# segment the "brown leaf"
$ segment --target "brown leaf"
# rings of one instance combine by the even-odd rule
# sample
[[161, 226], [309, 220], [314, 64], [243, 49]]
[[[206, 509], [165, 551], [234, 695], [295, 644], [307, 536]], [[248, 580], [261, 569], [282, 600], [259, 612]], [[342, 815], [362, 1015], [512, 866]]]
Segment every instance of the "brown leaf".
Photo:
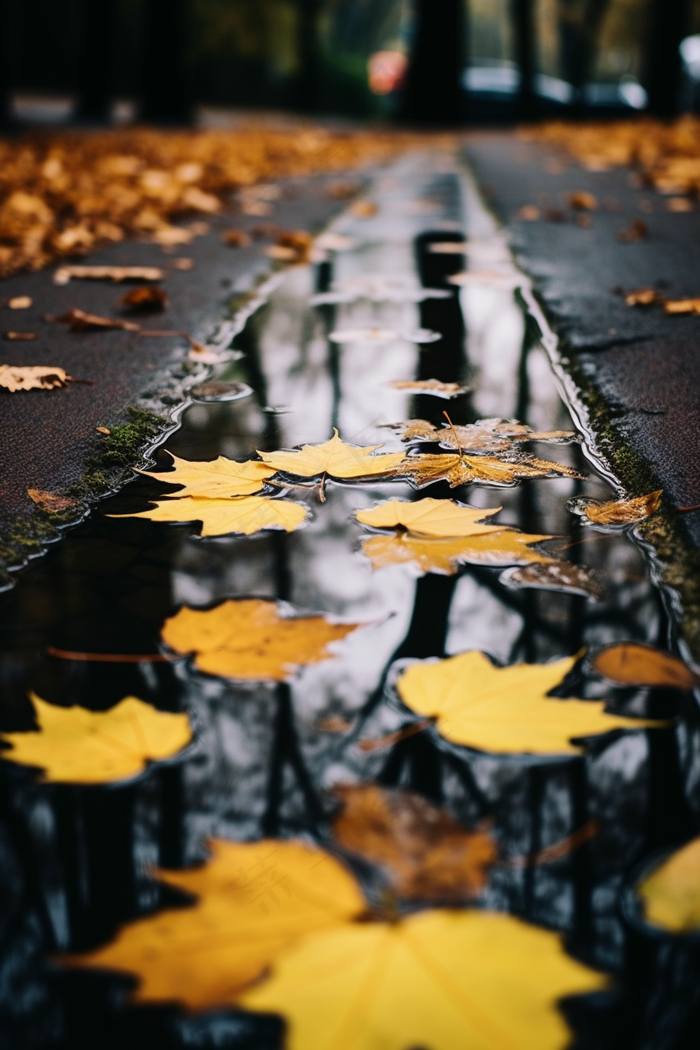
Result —
[[151, 286], [140, 286], [128, 292], [120, 299], [119, 304], [121, 308], [134, 313], [164, 311], [168, 305], [168, 297], [162, 288]]
[[594, 600], [599, 599], [602, 595], [602, 589], [592, 570], [569, 562], [554, 560], [550, 562], [531, 564], [506, 570], [499, 578], [505, 585], [516, 588], [531, 588], [581, 594]]
[[230, 247], [246, 247], [252, 244], [252, 237], [245, 231], [234, 229], [223, 231], [221, 238], [224, 244]]
[[633, 220], [629, 227], [618, 232], [617, 237], [620, 242], [625, 243], [636, 243], [647, 239], [649, 235], [649, 231], [648, 224], [643, 220], [638, 218]]
[[188, 257], [179, 257], [173, 260], [172, 265], [173, 268], [179, 271], [189, 271], [193, 269], [195, 264], [193, 259]]
[[60, 267], [54, 274], [54, 283], [60, 285], [66, 284], [73, 279], [106, 280], [115, 282], [136, 281], [142, 280], [155, 281], [161, 280], [165, 277], [165, 273], [162, 269], [154, 267], [128, 266], [103, 266], [70, 265]]
[[27, 490], [27, 494], [40, 509], [50, 513], [63, 511], [78, 505], [78, 501], [69, 497], [50, 493], [39, 489], [31, 488]]
[[630, 306], [648, 306], [656, 303], [659, 299], [656, 289], [649, 287], [642, 287], [626, 294], [625, 299], [626, 304]]
[[575, 191], [569, 194], [568, 201], [569, 206], [575, 210], [583, 211], [596, 210], [598, 207], [598, 201], [594, 195], [587, 191]]
[[4, 339], [8, 341], [33, 341], [38, 338], [37, 334], [29, 331], [8, 331], [4, 333]]
[[584, 518], [586, 524], [615, 527], [622, 527], [634, 524], [646, 519], [659, 509], [663, 490], [657, 490], [642, 496], [626, 500], [607, 501], [602, 503], [591, 499], [580, 498], [571, 500], [567, 504], [572, 511]]
[[456, 903], [474, 899], [484, 887], [489, 870], [496, 860], [497, 850], [493, 839], [483, 832], [469, 831], [458, 824], [448, 811], [433, 806], [418, 795], [406, 791], [383, 789], [374, 784], [338, 785], [334, 791], [344, 807], [332, 823], [334, 838], [341, 847], [381, 867], [389, 878], [392, 889], [399, 898]]
[[0, 365], [0, 387], [13, 392], [35, 389], [49, 390], [66, 386], [72, 379], [62, 368], [46, 366], [12, 366], [6, 365]]
[[679, 658], [650, 646], [634, 643], [618, 643], [599, 650], [590, 656], [590, 664], [593, 671], [618, 684], [654, 687], [666, 687], [690, 690], [696, 687], [700, 682], [699, 676], [683, 663]]
[[113, 319], [87, 313], [77, 307], [50, 319], [68, 325], [71, 331], [89, 331], [105, 329], [118, 329], [134, 331], [140, 331], [140, 325], [123, 319]]
[[489, 456], [473, 456], [454, 454], [434, 454], [407, 457], [397, 469], [396, 473], [406, 475], [419, 488], [432, 483], [445, 480], [453, 487], [473, 482], [510, 486], [523, 479], [563, 477], [582, 478], [580, 474], [572, 468], [559, 464], [530, 457], [511, 462]]
[[425, 379], [427, 380], [408, 381], [402, 380], [390, 381], [387, 385], [400, 390], [407, 390], [449, 399], [466, 392], [469, 388], [456, 383], [448, 383], [433, 379]]
[[683, 299], [671, 300], [667, 299], [663, 301], [663, 309], [665, 313], [671, 315], [696, 314], [700, 314], [700, 298]]

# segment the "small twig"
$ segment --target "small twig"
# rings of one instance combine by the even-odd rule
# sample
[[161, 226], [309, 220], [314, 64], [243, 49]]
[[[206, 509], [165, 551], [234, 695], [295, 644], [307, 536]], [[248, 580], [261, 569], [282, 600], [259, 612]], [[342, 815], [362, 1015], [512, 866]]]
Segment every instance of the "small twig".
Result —
[[555, 553], [559, 553], [570, 549], [584, 543], [596, 540], [609, 539], [616, 535], [615, 533], [606, 533], [604, 534], [601, 533], [593, 535], [586, 535], [581, 539], [562, 546], [558, 548], [555, 548]]
[[61, 659], [85, 662], [122, 663], [132, 664], [143, 663], [169, 663], [178, 658], [159, 654], [126, 654], [94, 653], [64, 650], [53, 646], [48, 646], [46, 650], [47, 655]]
[[435, 718], [428, 718], [415, 723], [410, 724], [402, 729], [375, 740], [363, 740], [357, 742], [357, 746], [361, 751], [369, 752], [387, 748], [405, 740], [421, 732], [435, 723]]
[[529, 854], [503, 858], [499, 861], [499, 866], [515, 870], [519, 870], [554, 862], [568, 855], [596, 836], [599, 831], [599, 825], [597, 821], [591, 820], [569, 836], [550, 846]]
[[464, 456], [464, 452], [458, 437], [456, 429], [449, 415], [446, 410], [443, 410], [443, 415], [446, 419], [452, 431], [456, 444], [458, 451], [460, 457]]

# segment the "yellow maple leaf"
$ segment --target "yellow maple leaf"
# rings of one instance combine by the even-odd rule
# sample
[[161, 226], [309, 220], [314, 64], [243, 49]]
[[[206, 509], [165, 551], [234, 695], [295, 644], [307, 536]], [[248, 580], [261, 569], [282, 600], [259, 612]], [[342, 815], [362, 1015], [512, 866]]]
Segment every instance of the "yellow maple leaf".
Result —
[[157, 502], [153, 508], [137, 513], [107, 516], [115, 518], [144, 518], [159, 522], [179, 522], [203, 521], [201, 536], [208, 537], [236, 533], [251, 535], [266, 529], [281, 529], [290, 532], [300, 527], [307, 515], [306, 507], [288, 500], [254, 496], [215, 499], [185, 496], [185, 497]]
[[188, 715], [159, 711], [135, 697], [126, 697], [108, 711], [95, 712], [76, 706], [66, 708], [52, 705], [30, 692], [39, 727], [39, 731], [0, 733], [0, 739], [12, 746], [12, 751], [1, 753], [3, 759], [42, 769], [45, 781], [90, 784], [110, 782], [136, 776], [151, 761], [163, 760], [174, 756], [190, 742], [192, 735]]
[[581, 478], [580, 474], [572, 468], [552, 462], [529, 457], [514, 461], [509, 461], [485, 455], [470, 456], [463, 454], [429, 454], [406, 457], [395, 473], [406, 476], [418, 487], [445, 480], [453, 487], [474, 482], [497, 485], [510, 486], [523, 479], [560, 477]]
[[270, 977], [240, 997], [240, 1005], [249, 1010], [280, 1013], [287, 1023], [287, 1050], [409, 1050], [418, 1046], [438, 1050], [563, 1050], [571, 1042], [571, 1033], [556, 1003], [561, 997], [605, 988], [607, 979], [565, 954], [560, 934], [531, 926], [512, 916], [476, 911], [427, 910], [394, 923], [348, 923], [304, 937], [281, 954], [275, 962]]
[[189, 461], [168, 453], [173, 460], [174, 470], [166, 473], [143, 471], [138, 472], [165, 483], [181, 485], [182, 491], [175, 494], [178, 498], [186, 496], [197, 497], [216, 497], [249, 495], [260, 491], [266, 479], [270, 478], [275, 472], [260, 461], [252, 460], [237, 462], [221, 456], [212, 461]]
[[293, 675], [299, 667], [331, 658], [328, 645], [341, 639], [362, 625], [355, 623], [332, 624], [322, 616], [292, 616], [275, 601], [258, 599], [228, 600], [212, 609], [196, 609], [185, 607], [164, 623], [161, 639], [171, 648], [181, 654], [195, 654], [195, 664], [200, 671], [235, 679], [284, 681]]
[[482, 652], [471, 651], [441, 660], [419, 661], [408, 667], [400, 676], [397, 683], [398, 694], [406, 705], [421, 716], [437, 718], [437, 731], [450, 742], [493, 753], [578, 754], [582, 746], [570, 741], [609, 732], [614, 729], [630, 729], [661, 726], [661, 722], [652, 722], [609, 714], [603, 710], [604, 702], [549, 698], [547, 694], [562, 682], [577, 661], [576, 656], [545, 664], [518, 664], [503, 668], [496, 667]]
[[696, 838], [675, 852], [640, 883], [638, 893], [643, 903], [645, 916], [652, 924], [677, 933], [695, 932], [700, 929], [700, 838]]
[[385, 501], [370, 509], [356, 511], [357, 521], [375, 528], [395, 528], [400, 526], [424, 536], [443, 537], [460, 537], [503, 531], [504, 527], [483, 523], [484, 517], [491, 517], [500, 511], [501, 507], [486, 509], [474, 508], [454, 500], [427, 498], [411, 501], [393, 499]]
[[169, 909], [125, 925], [110, 944], [86, 954], [63, 956], [62, 961], [69, 966], [118, 970], [138, 975], [140, 981], [131, 998], [137, 1002], [175, 1001], [191, 1010], [203, 1010], [235, 1003], [243, 989], [263, 974], [277, 954], [296, 937], [361, 915], [367, 908], [354, 876], [329, 853], [300, 842], [265, 840], [253, 843], [238, 843], [215, 840], [209, 844], [213, 856], [201, 867], [185, 872], [157, 872], [158, 880], [199, 898], [194, 906]]
[[403, 453], [372, 455], [381, 445], [362, 447], [346, 443], [340, 439], [338, 432], [335, 428], [333, 437], [325, 443], [314, 445], [305, 445], [296, 450], [267, 453], [259, 453], [264, 463], [278, 471], [295, 476], [309, 478], [323, 475], [339, 479], [350, 479], [392, 474], [404, 460]]
[[554, 560], [529, 545], [552, 538], [546, 535], [526, 534], [507, 529], [488, 534], [454, 538], [448, 537], [432, 538], [406, 533], [373, 536], [362, 541], [362, 552], [371, 560], [373, 569], [402, 564], [410, 564], [421, 574], [432, 573], [451, 575], [456, 572], [459, 564], [477, 564], [495, 566], [505, 566], [535, 562], [548, 563]]

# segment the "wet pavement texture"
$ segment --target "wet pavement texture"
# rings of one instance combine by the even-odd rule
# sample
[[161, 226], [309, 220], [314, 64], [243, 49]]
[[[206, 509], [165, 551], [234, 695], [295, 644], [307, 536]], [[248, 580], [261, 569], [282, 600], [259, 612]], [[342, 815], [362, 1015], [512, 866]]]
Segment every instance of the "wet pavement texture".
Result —
[[[697, 296], [700, 267], [700, 209], [677, 213], [668, 210], [666, 197], [640, 184], [639, 174], [627, 168], [594, 172], [555, 148], [503, 134], [472, 135], [465, 151], [488, 203], [507, 226], [516, 260], [533, 279], [535, 289], [559, 338], [564, 370], [568, 359], [580, 367], [611, 418], [621, 443], [633, 448], [648, 464], [649, 489], [663, 488], [671, 501], [680, 508], [700, 504], [700, 365], [698, 361], [699, 317], [665, 315], [660, 307], [630, 308], [621, 293], [654, 285], [665, 297], [677, 299]], [[576, 212], [568, 204], [570, 194], [582, 191], [593, 195], [599, 205], [594, 211]], [[617, 237], [639, 219], [648, 227], [648, 237], [626, 244]], [[700, 543], [700, 511], [684, 515], [684, 527], [696, 548]], [[519, 213], [526, 205], [540, 208], [541, 219], [524, 222]], [[557, 211], [565, 221], [548, 221], [546, 211]]]
[[[280, 1021], [227, 1010], [188, 1016], [170, 1005], [128, 1006], [128, 977], [62, 970], [55, 954], [102, 945], [123, 923], [174, 902], [148, 873], [155, 866], [181, 868], [203, 861], [210, 835], [236, 840], [299, 836], [326, 843], [334, 783], [364, 781], [407, 787], [448, 808], [464, 827], [487, 822], [503, 856], [530, 856], [596, 820], [597, 835], [552, 864], [495, 866], [479, 904], [562, 933], [569, 953], [611, 975], [611, 991], [567, 1001], [563, 1009], [581, 1049], [691, 1050], [698, 1028], [700, 953], [695, 939], [663, 936], [640, 921], [632, 885], [638, 865], [698, 832], [698, 726], [696, 706], [663, 690], [616, 689], [581, 678], [576, 695], [607, 700], [617, 714], [680, 718], [673, 728], [616, 733], [597, 738], [578, 755], [540, 761], [530, 756], [498, 756], [446, 743], [433, 728], [375, 751], [363, 751], [356, 740], [381, 738], [406, 724], [407, 713], [391, 690], [396, 661], [483, 650], [500, 663], [543, 662], [621, 639], [666, 645], [672, 630], [634, 531], [602, 534], [586, 528], [565, 506], [570, 497], [611, 498], [611, 488], [591, 467], [578, 444], [535, 447], [538, 454], [576, 466], [589, 477], [532, 481], [506, 488], [434, 485], [419, 494], [502, 508], [499, 521], [555, 537], [548, 548], [596, 573], [601, 597], [509, 587], [498, 569], [465, 566], [456, 576], [416, 575], [404, 565], [373, 572], [359, 545], [366, 534], [353, 512], [386, 497], [417, 498], [405, 482], [328, 484], [325, 504], [312, 486], [287, 493], [310, 506], [310, 525], [294, 533], [201, 540], [197, 524], [167, 525], [105, 516], [142, 510], [164, 488], [146, 477], [137, 478], [19, 577], [15, 588], [0, 597], [2, 731], [31, 729], [30, 689], [51, 703], [104, 710], [131, 694], [162, 710], [191, 712], [197, 745], [182, 761], [153, 768], [132, 783], [103, 788], [38, 782], [32, 771], [1, 761], [0, 870], [0, 1048], [10, 1050], [219, 1047], [264, 1050], [282, 1045]], [[164, 447], [185, 459], [236, 458], [329, 438], [334, 426], [348, 442], [402, 447], [387, 425], [412, 417], [440, 423], [445, 405], [456, 424], [494, 416], [518, 419], [539, 431], [572, 427], [545, 350], [510, 283], [454, 286], [448, 278], [457, 271], [495, 266], [511, 274], [506, 239], [480, 203], [474, 183], [451, 154], [407, 155], [377, 178], [369, 194], [379, 211], [367, 221], [343, 215], [331, 228], [356, 243], [325, 262], [291, 268], [232, 343], [243, 355], [219, 371], [221, 379], [250, 386], [250, 394], [235, 401], [190, 403]], [[199, 607], [250, 596], [273, 598], [369, 625], [344, 641], [333, 659], [306, 668], [288, 683], [245, 685], [198, 673], [188, 660], [162, 661], [160, 633], [164, 620], [183, 604]], [[388, 387], [391, 381], [428, 378], [464, 383], [472, 389], [450, 403]], [[378, 329], [396, 333], [381, 344], [359, 336], [339, 344], [331, 333]], [[436, 241], [458, 243], [465, 234], [478, 246], [465, 255], [431, 251]], [[348, 735], [322, 731], [321, 719], [351, 721]], [[413, 341], [423, 328], [441, 336], [431, 344]], [[109, 656], [142, 656], [138, 663], [110, 662]], [[422, 298], [431, 287], [443, 297]]]

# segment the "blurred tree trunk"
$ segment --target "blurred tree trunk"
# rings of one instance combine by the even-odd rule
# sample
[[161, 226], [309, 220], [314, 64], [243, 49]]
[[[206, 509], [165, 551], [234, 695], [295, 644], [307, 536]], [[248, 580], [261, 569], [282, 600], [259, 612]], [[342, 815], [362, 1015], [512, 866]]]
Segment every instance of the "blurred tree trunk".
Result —
[[464, 0], [414, 0], [414, 33], [402, 110], [405, 119], [437, 125], [454, 124], [465, 117], [465, 98], [462, 78], [465, 66], [466, 42], [466, 6]]
[[[192, 117], [192, 104], [188, 54], [188, 23], [189, 5], [188, 0], [144, 0], [144, 48], [142, 58], [142, 102], [140, 115], [142, 119], [156, 123], [175, 124], [188, 123]], [[85, 0], [98, 6], [105, 0]]]
[[575, 111], [581, 111], [585, 101], [585, 85], [591, 80], [599, 43], [599, 39], [605, 16], [610, 6], [611, 0], [558, 0], [559, 37], [560, 45], [560, 76], [570, 83], [574, 90], [573, 107]]
[[77, 74], [79, 98], [77, 116], [79, 120], [92, 123], [109, 122], [113, 89], [114, 57], [112, 42], [114, 38], [114, 0], [81, 0], [80, 11], [80, 38]]
[[686, 0], [651, 0], [650, 4], [645, 57], [645, 86], [649, 96], [648, 107], [651, 113], [662, 118], [674, 116], [678, 113], [682, 65], [679, 50], [680, 43], [689, 32], [690, 18], [690, 1]]
[[512, 17], [515, 40], [515, 57], [519, 72], [519, 91], [518, 104], [519, 118], [523, 120], [531, 120], [535, 114], [535, 28], [533, 0], [512, 0]]
[[314, 112], [319, 108], [320, 98], [320, 55], [319, 18], [322, 0], [297, 0], [298, 15], [297, 45], [299, 60], [298, 93], [298, 106], [303, 112]]

